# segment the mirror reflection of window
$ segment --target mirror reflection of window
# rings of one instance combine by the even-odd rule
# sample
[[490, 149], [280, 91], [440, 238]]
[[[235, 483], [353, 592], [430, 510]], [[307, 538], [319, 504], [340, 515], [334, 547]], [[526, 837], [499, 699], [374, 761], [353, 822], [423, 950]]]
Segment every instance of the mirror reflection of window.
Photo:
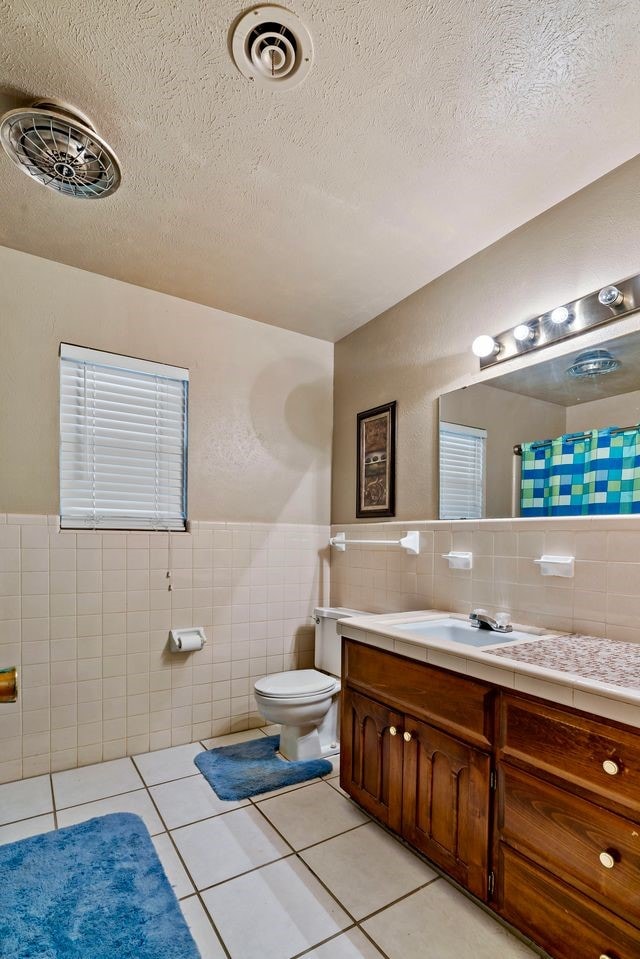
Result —
[[477, 519], [485, 517], [486, 479], [486, 430], [464, 425], [441, 422], [439, 454], [440, 468], [440, 519], [448, 520], [463, 519]]

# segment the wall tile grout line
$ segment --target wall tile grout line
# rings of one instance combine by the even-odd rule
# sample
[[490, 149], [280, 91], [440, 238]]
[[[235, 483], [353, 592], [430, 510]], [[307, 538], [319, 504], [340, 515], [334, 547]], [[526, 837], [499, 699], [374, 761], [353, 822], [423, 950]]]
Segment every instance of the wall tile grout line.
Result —
[[[313, 629], [309, 616], [316, 605], [328, 601], [328, 525], [272, 523], [268, 524], [194, 521], [189, 532], [172, 537], [172, 592], [167, 591], [167, 533], [59, 530], [57, 516], [1, 514], [0, 560], [3, 621], [0, 625], [15, 648], [15, 662], [21, 668], [21, 701], [10, 709], [11, 723], [0, 735], [15, 741], [0, 763], [0, 784], [251, 729], [261, 722], [251, 696], [252, 682], [268, 673], [313, 666]], [[209, 640], [204, 650], [182, 657], [165, 652], [170, 627], [203, 625]]]

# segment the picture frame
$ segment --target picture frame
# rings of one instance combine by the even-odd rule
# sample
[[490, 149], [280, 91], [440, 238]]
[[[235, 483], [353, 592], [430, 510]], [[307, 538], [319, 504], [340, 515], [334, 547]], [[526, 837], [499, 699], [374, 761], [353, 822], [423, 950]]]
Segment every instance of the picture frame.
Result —
[[357, 471], [356, 518], [374, 518], [395, 516], [396, 445], [396, 424], [397, 402], [393, 401], [357, 414]]

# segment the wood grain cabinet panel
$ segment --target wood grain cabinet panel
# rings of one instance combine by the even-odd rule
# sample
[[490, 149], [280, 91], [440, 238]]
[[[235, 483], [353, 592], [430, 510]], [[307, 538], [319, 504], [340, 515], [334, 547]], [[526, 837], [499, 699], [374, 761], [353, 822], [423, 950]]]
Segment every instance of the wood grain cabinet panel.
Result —
[[[490, 755], [473, 744], [479, 739], [484, 742], [484, 730], [491, 727], [492, 718], [483, 715], [491, 687], [346, 640], [344, 647], [347, 682], [342, 694], [341, 757], [341, 785], [363, 808], [403, 837], [479, 897], [487, 899], [490, 807]], [[402, 702], [423, 704], [417, 715], [394, 708]], [[436, 723], [464, 731], [468, 743], [438, 727]], [[436, 716], [433, 725], [423, 720], [424, 713]], [[402, 668], [408, 671], [406, 688], [402, 688]]]
[[640, 812], [640, 735], [611, 722], [593, 719], [578, 712], [555, 707], [512, 695], [502, 695], [501, 702], [498, 747], [498, 758], [533, 768], [539, 773], [554, 778], [561, 787], [570, 784], [582, 793], [634, 814], [635, 819]]
[[488, 684], [469, 678], [354, 641], [345, 639], [343, 643], [343, 676], [347, 683], [367, 695], [445, 730], [464, 740], [486, 749], [490, 748], [493, 734], [492, 730], [493, 710], [489, 708], [493, 701], [495, 690]]
[[487, 894], [488, 861], [490, 757], [442, 732], [411, 717], [405, 717], [406, 731], [411, 738], [404, 743], [403, 800], [402, 833], [404, 838], [480, 898], [485, 899]]
[[640, 955], [640, 931], [613, 914], [603, 906], [579, 893], [511, 850], [508, 846], [500, 845], [497, 866], [498, 908], [503, 917], [545, 949], [556, 959], [637, 959]]
[[631, 922], [640, 923], [640, 829], [639, 825], [523, 772], [503, 765], [499, 770], [498, 794], [499, 798], [498, 826], [501, 839], [586, 894], [591, 896]]
[[401, 831], [402, 807], [402, 766], [403, 760], [402, 715], [346, 687], [342, 693], [341, 734], [341, 785], [366, 811], [397, 832]]

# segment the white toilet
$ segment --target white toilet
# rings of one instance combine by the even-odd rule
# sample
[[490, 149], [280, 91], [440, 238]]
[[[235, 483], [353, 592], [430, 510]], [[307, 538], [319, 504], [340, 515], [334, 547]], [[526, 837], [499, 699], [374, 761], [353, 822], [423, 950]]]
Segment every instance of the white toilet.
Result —
[[345, 608], [318, 607], [314, 610], [315, 628], [315, 664], [318, 669], [294, 670], [270, 675], [257, 681], [254, 687], [255, 698], [258, 710], [270, 723], [281, 724], [280, 752], [287, 760], [301, 760], [331, 756], [339, 752], [339, 701], [341, 665], [341, 638], [336, 629], [336, 621], [343, 618], [364, 614], [359, 611]]

